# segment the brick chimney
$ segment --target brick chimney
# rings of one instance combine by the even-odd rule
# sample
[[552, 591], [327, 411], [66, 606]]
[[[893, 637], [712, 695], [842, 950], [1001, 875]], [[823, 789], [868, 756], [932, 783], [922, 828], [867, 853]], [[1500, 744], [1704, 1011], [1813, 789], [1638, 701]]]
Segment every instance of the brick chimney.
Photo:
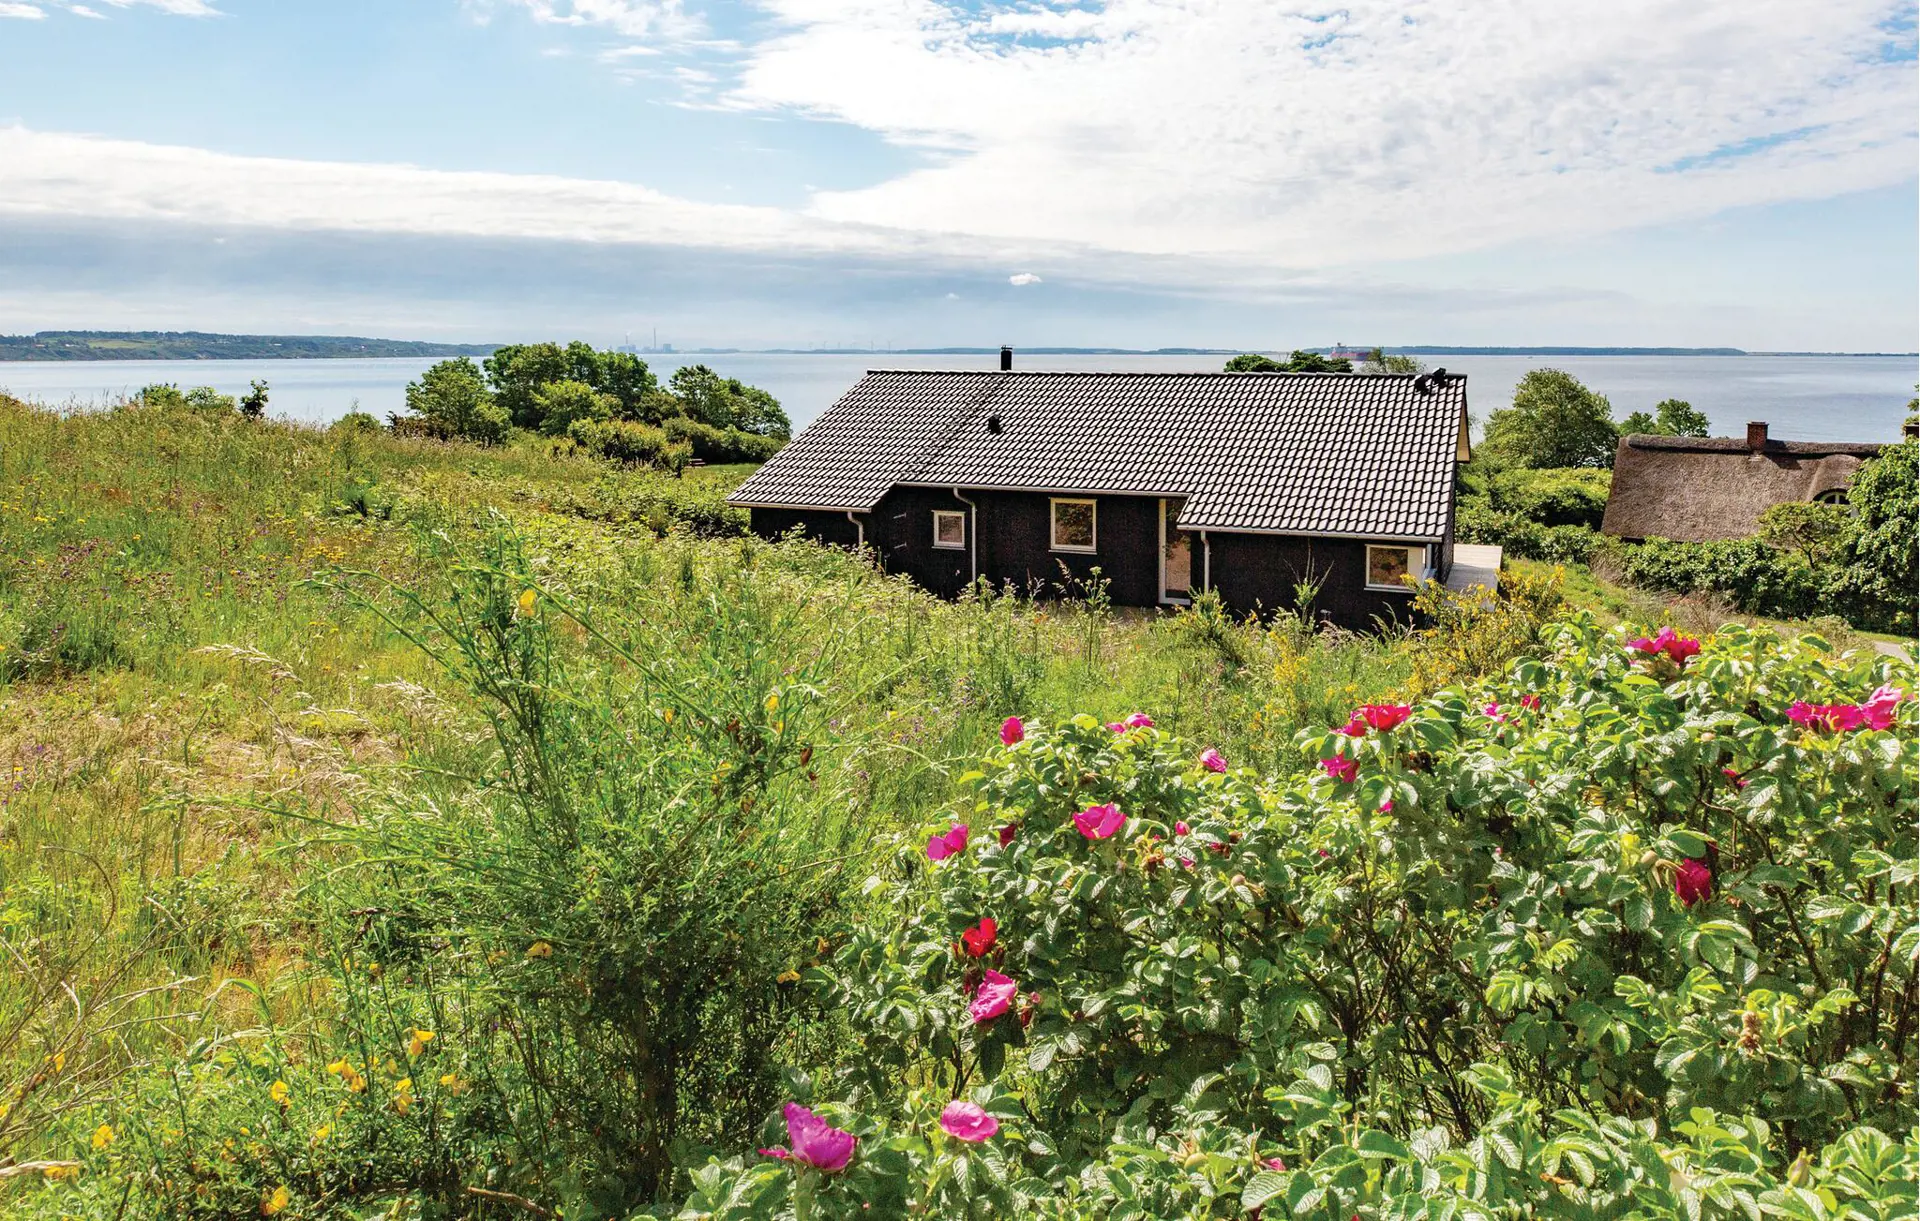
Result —
[[1011, 346], [1003, 345], [1000, 354], [1000, 371], [1011, 371], [1013, 363], [1013, 350]]
[[1747, 425], [1746, 437], [1748, 450], [1755, 452], [1763, 451], [1768, 445], [1768, 424], [1763, 421], [1750, 421]]

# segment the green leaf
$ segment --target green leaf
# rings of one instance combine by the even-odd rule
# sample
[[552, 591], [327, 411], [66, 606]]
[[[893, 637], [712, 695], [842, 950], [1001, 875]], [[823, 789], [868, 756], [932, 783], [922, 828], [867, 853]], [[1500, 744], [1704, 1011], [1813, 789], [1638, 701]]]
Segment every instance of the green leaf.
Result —
[[1289, 1177], [1286, 1173], [1272, 1170], [1262, 1170], [1251, 1179], [1243, 1190], [1240, 1199], [1241, 1209], [1249, 1211], [1259, 1208], [1288, 1188]]

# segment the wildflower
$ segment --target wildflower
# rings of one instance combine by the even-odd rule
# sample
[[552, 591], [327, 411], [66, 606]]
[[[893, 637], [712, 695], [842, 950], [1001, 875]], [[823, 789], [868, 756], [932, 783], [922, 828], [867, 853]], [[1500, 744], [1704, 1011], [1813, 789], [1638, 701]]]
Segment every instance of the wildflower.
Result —
[[981, 1143], [995, 1135], [1000, 1127], [997, 1119], [985, 1112], [983, 1108], [971, 1102], [956, 1100], [946, 1105], [939, 1118], [940, 1127], [948, 1134], [958, 1140], [968, 1143]]
[[1154, 725], [1152, 718], [1143, 712], [1136, 712], [1129, 716], [1124, 723], [1127, 728], [1148, 728]]
[[1363, 737], [1367, 732], [1367, 724], [1357, 711], [1338, 732], [1350, 737]]
[[1009, 716], [1002, 724], [1000, 730], [1000, 740], [1004, 746], [1012, 746], [1024, 740], [1024, 723], [1018, 716]]
[[1178, 862], [1181, 868], [1191, 870], [1196, 866], [1193, 857], [1184, 855], [1178, 858]]
[[438, 1077], [438, 1084], [449, 1092], [456, 1095], [466, 1092], [467, 1084], [454, 1072], [450, 1072]]
[[282, 1107], [288, 1106], [291, 1089], [284, 1080], [275, 1080], [269, 1088], [269, 1095], [271, 1100]]
[[1013, 979], [993, 969], [988, 969], [969, 1006], [969, 1014], [974, 1023], [981, 1024], [988, 1022], [1006, 1012], [1017, 990], [1017, 984]]
[[1266, 1169], [1281, 1172], [1285, 1171], [1287, 1168], [1283, 1158], [1277, 1156], [1266, 1159], [1263, 1164]]
[[530, 959], [543, 959], [552, 957], [553, 947], [547, 942], [543, 940], [534, 942], [525, 952], [525, 956]]
[[1126, 732], [1126, 726], [1120, 722], [1112, 722], [1106, 724], [1106, 728], [1110, 731], [1116, 734], [1120, 734]]
[[858, 1140], [850, 1133], [833, 1127], [810, 1110], [790, 1101], [784, 1108], [791, 1148], [761, 1149], [763, 1155], [792, 1160], [826, 1173], [836, 1173], [846, 1167]]
[[1013, 841], [1017, 833], [1017, 826], [1011, 823], [1002, 826], [999, 830], [998, 835], [999, 844], [1004, 848]]
[[1797, 700], [1787, 711], [1788, 719], [1817, 732], [1844, 732], [1856, 729], [1866, 722], [1867, 714], [1860, 705], [1813, 705]]
[[790, 1159], [791, 1155], [785, 1147], [757, 1148], [757, 1153], [762, 1156], [783, 1160]]
[[1174, 825], [1173, 829], [1175, 836], [1184, 836], [1190, 833], [1190, 825], [1183, 821], [1177, 821]]
[[113, 1129], [109, 1124], [103, 1123], [92, 1133], [91, 1142], [93, 1149], [97, 1151], [105, 1149], [113, 1143], [116, 1137]]
[[1864, 723], [1870, 729], [1885, 730], [1893, 727], [1896, 722], [1898, 707], [1907, 697], [1901, 689], [1888, 685], [1882, 685], [1876, 689], [1860, 707]]
[[1508, 722], [1509, 716], [1501, 710], [1501, 706], [1495, 701], [1486, 705], [1483, 710], [1483, 714], [1493, 721], [1503, 723]]
[[414, 1098], [414, 1093], [411, 1077], [405, 1077], [396, 1082], [394, 1089], [394, 1106], [396, 1111], [403, 1115], [407, 1114]]
[[1695, 859], [1686, 859], [1677, 869], [1674, 884], [1675, 894], [1685, 906], [1690, 907], [1699, 900], [1708, 896], [1712, 885], [1712, 871], [1705, 862]]
[[366, 1079], [345, 1059], [340, 1059], [328, 1065], [326, 1071], [330, 1074], [340, 1077], [343, 1083], [349, 1091], [355, 1093], [364, 1092], [366, 1085]]
[[1365, 730], [1356, 733], [1352, 731], [1363, 724], [1368, 729], [1383, 732], [1389, 731], [1404, 723], [1411, 715], [1412, 710], [1409, 705], [1391, 704], [1371, 704], [1361, 706], [1353, 714], [1348, 724], [1342, 731], [1351, 736], [1363, 736]]
[[1223, 773], [1228, 770], [1228, 766], [1223, 756], [1215, 748], [1209, 748], [1200, 755], [1199, 762], [1205, 769], [1217, 773]]
[[1722, 767], [1721, 770], [1723, 775], [1737, 788], [1746, 788], [1749, 782], [1737, 771], [1731, 767]]
[[797, 970], [789, 969], [779, 973], [776, 977], [776, 983], [783, 984], [799, 982], [801, 976]]
[[284, 1211], [290, 1205], [290, 1191], [285, 1185], [280, 1185], [269, 1195], [263, 1196], [260, 1206], [261, 1215], [269, 1217], [275, 1216]]
[[780, 700], [777, 692], [773, 692], [768, 695], [764, 702], [765, 709], [770, 713], [776, 711], [780, 705]]
[[1519, 699], [1520, 706], [1529, 711], [1538, 711], [1541, 706], [1541, 697], [1537, 694], [1530, 693], [1522, 695]]
[[1357, 764], [1354, 760], [1338, 755], [1322, 758], [1321, 764], [1329, 777], [1341, 782], [1351, 782], [1357, 774]]
[[956, 824], [947, 833], [934, 835], [929, 839], [926, 849], [928, 860], [938, 862], [965, 850], [970, 830], [966, 824]]
[[520, 617], [530, 617], [534, 612], [536, 603], [537, 593], [534, 589], [528, 588], [521, 593], [517, 601], [517, 607]]
[[1100, 805], [1093, 805], [1073, 815], [1073, 823], [1083, 836], [1089, 839], [1104, 839], [1112, 836], [1125, 824], [1126, 817], [1113, 802]]
[[1699, 653], [1701, 645], [1698, 639], [1678, 635], [1671, 626], [1665, 626], [1651, 638], [1641, 637], [1627, 642], [1625, 648], [1651, 656], [1664, 655], [1677, 666], [1684, 666], [1687, 659]]
[[1388, 814], [1392, 813], [1394, 806], [1393, 800], [1389, 797], [1383, 798], [1378, 807], [1378, 811], [1383, 814]]
[[50, 1181], [57, 1181], [70, 1180], [77, 1178], [79, 1171], [79, 1164], [72, 1162], [51, 1162], [42, 1164], [41, 1168], [44, 1178]]
[[997, 940], [997, 923], [992, 917], [983, 917], [976, 927], [966, 930], [961, 935], [967, 956], [974, 958], [982, 958], [995, 947]]
[[414, 1028], [410, 1033], [407, 1050], [409, 1057], [417, 1057], [425, 1051], [427, 1046], [435, 1037], [434, 1031]]
[[332, 1124], [323, 1124], [314, 1130], [312, 1139], [315, 1144], [324, 1143], [330, 1136], [333, 1130]]

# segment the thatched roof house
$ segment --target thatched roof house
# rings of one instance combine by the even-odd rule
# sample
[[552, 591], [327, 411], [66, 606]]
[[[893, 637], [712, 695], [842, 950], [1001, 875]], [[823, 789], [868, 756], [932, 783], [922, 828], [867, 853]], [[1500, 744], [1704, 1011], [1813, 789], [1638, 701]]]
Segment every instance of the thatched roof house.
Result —
[[1634, 434], [1619, 441], [1602, 533], [1634, 541], [1653, 537], [1692, 542], [1750, 537], [1757, 532], [1760, 515], [1775, 503], [1844, 500], [1845, 489], [1862, 463], [1882, 452], [1879, 443], [1793, 442], [1769, 439], [1765, 422], [1749, 423], [1746, 438], [1698, 438]]

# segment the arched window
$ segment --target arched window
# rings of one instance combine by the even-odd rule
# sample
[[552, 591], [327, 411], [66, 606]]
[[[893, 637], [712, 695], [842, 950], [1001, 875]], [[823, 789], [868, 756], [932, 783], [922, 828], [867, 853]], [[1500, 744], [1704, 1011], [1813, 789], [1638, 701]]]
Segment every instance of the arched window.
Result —
[[1836, 505], [1844, 507], [1848, 505], [1848, 492], [1845, 486], [1826, 490], [1816, 494], [1813, 499], [1814, 503]]

